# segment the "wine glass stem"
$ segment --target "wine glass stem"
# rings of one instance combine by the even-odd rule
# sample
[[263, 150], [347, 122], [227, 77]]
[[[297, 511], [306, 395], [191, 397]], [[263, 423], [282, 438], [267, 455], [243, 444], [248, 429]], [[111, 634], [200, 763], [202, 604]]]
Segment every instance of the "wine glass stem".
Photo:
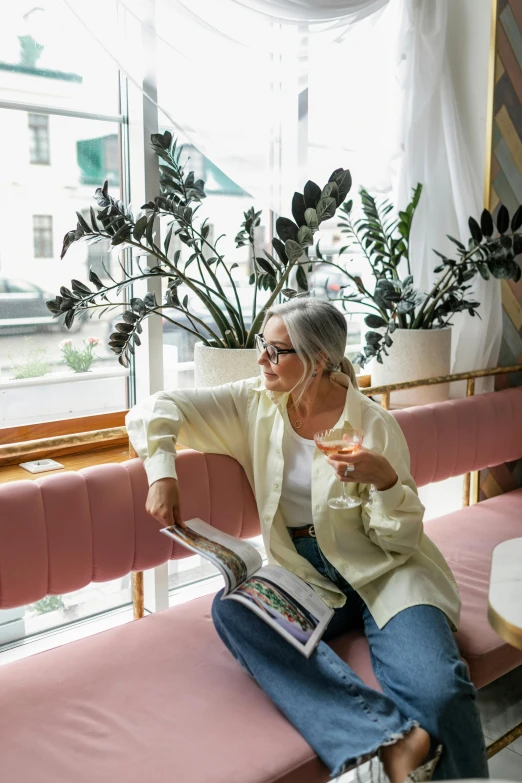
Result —
[[346, 489], [346, 484], [345, 482], [341, 482], [342, 492], [343, 497], [346, 498], [348, 497]]

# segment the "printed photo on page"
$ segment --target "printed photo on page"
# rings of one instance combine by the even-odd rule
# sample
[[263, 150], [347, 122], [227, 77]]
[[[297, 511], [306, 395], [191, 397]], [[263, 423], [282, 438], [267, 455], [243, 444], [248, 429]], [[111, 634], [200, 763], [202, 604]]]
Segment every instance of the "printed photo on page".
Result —
[[173, 525], [160, 531], [197, 553], [205, 557], [219, 569], [225, 578], [225, 594], [234, 589], [262, 566], [262, 558], [255, 548], [248, 544], [215, 528], [199, 519], [194, 519], [186, 522], [187, 530]]
[[313, 652], [333, 614], [333, 610], [329, 608], [309, 586], [293, 574], [278, 566], [266, 565], [225, 597], [246, 604], [307, 657]]

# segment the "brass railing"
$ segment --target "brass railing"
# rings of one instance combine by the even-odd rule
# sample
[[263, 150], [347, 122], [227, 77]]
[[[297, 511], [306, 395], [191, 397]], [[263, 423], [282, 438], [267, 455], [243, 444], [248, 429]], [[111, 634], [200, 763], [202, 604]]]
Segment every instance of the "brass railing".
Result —
[[116, 427], [56, 436], [34, 440], [30, 440], [17, 443], [0, 445], [0, 460], [3, 462], [7, 461], [11, 464], [16, 464], [20, 461], [35, 454], [48, 456], [54, 451], [70, 448], [72, 453], [75, 446], [93, 445], [97, 447], [109, 445], [114, 441], [128, 440], [127, 430], [125, 426]]

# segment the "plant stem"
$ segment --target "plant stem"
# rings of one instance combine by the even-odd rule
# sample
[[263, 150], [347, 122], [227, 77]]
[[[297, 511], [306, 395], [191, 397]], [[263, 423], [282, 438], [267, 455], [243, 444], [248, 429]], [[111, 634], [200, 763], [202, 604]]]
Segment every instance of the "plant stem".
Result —
[[[364, 307], [370, 308], [381, 315], [383, 315], [383, 311], [380, 310], [377, 306], [370, 303], [371, 302], [356, 301], [357, 304], [363, 304]], [[346, 297], [341, 297], [337, 298], [331, 297], [333, 298], [329, 298], [329, 301], [336, 301], [345, 302], [349, 303], [353, 301]], [[384, 319], [389, 320], [388, 314], [384, 314]]]
[[252, 228], [250, 240], [251, 245], [252, 249], [253, 265], [255, 278], [254, 283], [254, 298], [253, 302], [251, 323], [253, 323], [256, 317], [257, 305], [258, 279], [258, 273], [256, 259], [254, 238], [253, 231], [254, 227], [252, 223]]
[[[204, 344], [209, 345], [208, 339], [207, 339], [199, 332], [191, 329], [170, 318], [162, 313], [160, 313], [161, 316], [171, 323], [198, 337], [200, 337]], [[150, 310], [148, 314], [158, 313], [159, 307], [158, 309]], [[221, 342], [220, 338], [216, 338], [217, 342]]]
[[[172, 269], [181, 279], [183, 283], [199, 297], [211, 314], [222, 335], [225, 340], [225, 332], [231, 328], [231, 325], [227, 322], [225, 317], [221, 310], [215, 305], [209, 297], [205, 296], [193, 282], [191, 278], [189, 278], [169, 261], [168, 257], [158, 250], [157, 258], [164, 261], [170, 269]], [[149, 254], [149, 248], [139, 243], [131, 241], [126, 241], [126, 243], [139, 248]], [[151, 276], [149, 275], [143, 275], [142, 278]], [[132, 279], [141, 279], [138, 277]]]
[[269, 309], [279, 294], [287, 280], [290, 273], [296, 263], [297, 259], [293, 262], [289, 262], [284, 273], [279, 282], [267, 301], [258, 314], [252, 324], [245, 347], [248, 348], [252, 348], [255, 334], [259, 328], [263, 321], [265, 312]]
[[424, 319], [424, 313], [429, 302], [432, 298], [436, 296], [441, 286], [445, 284], [447, 278], [450, 277], [454, 273], [453, 268], [449, 268], [442, 278], [437, 282], [424, 301], [419, 312], [416, 316], [411, 328], [414, 329], [420, 329]]
[[[215, 285], [219, 288], [221, 293], [224, 293], [217, 278], [214, 274], [203, 255], [203, 243], [205, 243], [215, 254], [219, 261], [223, 266], [228, 276], [235, 295], [238, 313], [238, 321], [227, 306], [237, 332], [242, 344], [246, 343], [247, 334], [237, 290], [229, 269], [226, 265], [223, 258], [216, 248], [211, 245], [201, 233], [197, 232], [191, 222], [189, 228], [192, 236], [197, 235], [201, 241], [201, 245], [198, 256], [200, 255], [208, 271], [214, 280]], [[186, 201], [188, 201], [183, 175], [183, 171], [172, 157], [173, 164], [177, 170], [178, 174]]]
[[[362, 282], [360, 283], [349, 273], [342, 267], [334, 262], [329, 261], [321, 262], [330, 265], [336, 268], [348, 277], [352, 281], [359, 292], [361, 292], [361, 287], [365, 295], [373, 302], [375, 301], [372, 295], [366, 288]], [[383, 310], [375, 303], [372, 305], [369, 303], [365, 303], [365, 305], [371, 307], [381, 314], [382, 317], [386, 320], [388, 320], [388, 314]], [[338, 300], [342, 302], [342, 299]]]
[[355, 239], [372, 270], [372, 272], [376, 277], [375, 267], [372, 261], [371, 257], [368, 253], [366, 248], [363, 244], [360, 238], [356, 229], [355, 229], [350, 216], [347, 217], [348, 225], [351, 232], [352, 237]]

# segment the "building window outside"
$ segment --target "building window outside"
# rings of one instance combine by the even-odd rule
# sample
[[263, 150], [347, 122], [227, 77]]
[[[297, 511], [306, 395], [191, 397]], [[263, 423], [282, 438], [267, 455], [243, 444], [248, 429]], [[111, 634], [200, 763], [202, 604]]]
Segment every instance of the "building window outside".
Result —
[[110, 249], [111, 245], [109, 240], [104, 240], [97, 242], [89, 242], [87, 248], [87, 275], [91, 269], [104, 281], [108, 281], [111, 271], [111, 256]]
[[49, 117], [42, 114], [29, 114], [30, 154], [30, 164], [50, 165], [49, 125]]
[[35, 258], [53, 258], [53, 229], [52, 216], [46, 215], [33, 215], [33, 231], [34, 253]]

